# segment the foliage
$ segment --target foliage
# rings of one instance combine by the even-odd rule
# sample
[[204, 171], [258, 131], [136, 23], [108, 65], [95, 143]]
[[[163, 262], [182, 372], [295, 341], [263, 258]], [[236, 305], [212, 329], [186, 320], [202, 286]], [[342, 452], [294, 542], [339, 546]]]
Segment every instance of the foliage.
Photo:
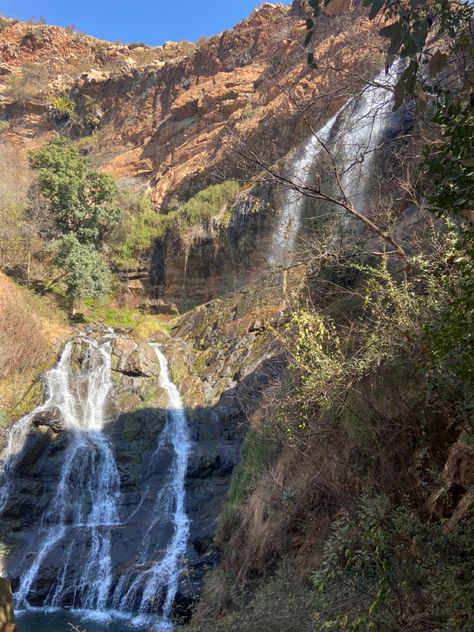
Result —
[[[294, 568], [289, 564], [281, 563], [274, 574], [266, 578], [256, 589], [253, 585], [248, 592], [239, 593], [234, 576], [219, 569], [207, 574], [204, 599], [209, 608], [197, 617], [198, 621], [185, 628], [186, 632], [269, 632], [287, 632], [291, 631], [314, 632], [314, 609], [316, 602], [310, 582], [295, 577]], [[231, 603], [234, 611], [218, 618], [219, 610]], [[248, 599], [249, 593], [253, 597], [249, 603]]]
[[47, 65], [39, 63], [31, 63], [23, 65], [21, 72], [17, 72], [6, 79], [5, 86], [5, 93], [12, 99], [20, 103], [24, 103], [32, 98], [37, 94], [46, 92], [50, 79], [50, 73]]
[[71, 141], [63, 137], [58, 137], [30, 157], [30, 165], [39, 172], [38, 185], [42, 195], [48, 201], [54, 225], [53, 236], [57, 238], [52, 247], [55, 254], [55, 263], [64, 272], [60, 278], [65, 285], [70, 312], [74, 312], [74, 300], [88, 297], [95, 298], [106, 294], [110, 291], [112, 284], [111, 274], [104, 260], [97, 254], [109, 233], [120, 220], [121, 211], [115, 204], [116, 184], [111, 176], [93, 170], [87, 160], [81, 156]]
[[233, 181], [225, 181], [219, 184], [211, 185], [174, 210], [170, 211], [166, 214], [158, 213], [154, 210], [150, 198], [145, 195], [129, 204], [123, 223], [116, 232], [114, 242], [115, 262], [122, 267], [133, 265], [142, 254], [149, 250], [155, 241], [164, 241], [168, 235], [185, 241], [187, 231], [190, 227], [202, 224], [214, 217], [224, 208], [235, 195], [238, 189], [238, 184]]
[[76, 108], [74, 101], [69, 98], [65, 96], [56, 96], [51, 100], [50, 105], [50, 114], [55, 120], [59, 122], [66, 121], [73, 119], [75, 114]]
[[116, 329], [129, 329], [132, 336], [140, 340], [148, 340], [152, 339], [154, 334], [159, 333], [167, 333], [169, 328], [169, 322], [161, 320], [155, 316], [144, 314], [138, 310], [111, 306], [106, 304], [91, 300], [86, 300], [84, 310], [85, 320], [89, 323], [96, 323], [100, 322]]
[[227, 502], [221, 514], [218, 527], [217, 540], [222, 544], [238, 522], [238, 511], [253, 491], [261, 477], [274, 462], [281, 450], [281, 444], [269, 425], [264, 424], [255, 428], [251, 428], [244, 439], [241, 450], [241, 461], [234, 470], [231, 481]]
[[24, 303], [18, 290], [11, 284], [3, 283], [0, 278], [0, 284], [3, 295], [0, 300], [0, 379], [4, 379], [12, 373], [24, 371], [42, 363], [47, 358], [48, 346], [43, 334], [39, 319], [33, 316], [30, 311], [30, 306]]
[[425, 161], [426, 181], [429, 185], [429, 198], [430, 208], [439, 215], [444, 216], [467, 214], [471, 209], [474, 198], [474, 114], [470, 108], [465, 106], [458, 101], [452, 103], [444, 101], [438, 103], [438, 109], [434, 118], [434, 122], [440, 125], [442, 130], [442, 138], [431, 147], [425, 149]]
[[423, 523], [416, 511], [405, 505], [393, 505], [386, 496], [361, 499], [359, 511], [354, 515], [345, 513], [333, 524], [331, 536], [326, 539], [322, 560], [314, 576], [314, 583], [319, 599], [316, 630], [332, 630], [340, 632], [404, 630], [416, 625], [449, 630], [460, 632], [469, 630], [473, 617], [474, 591], [469, 579], [474, 571], [473, 560], [474, 522], [466, 518], [449, 531], [443, 531], [440, 525]]
[[167, 216], [167, 230], [176, 235], [182, 235], [191, 226], [204, 223], [214, 217], [222, 210], [236, 194], [239, 188], [238, 182], [228, 180], [217, 184], [211, 185], [199, 192], [193, 197], [174, 211], [170, 212]]
[[112, 285], [112, 275], [107, 265], [99, 256], [97, 252], [91, 245], [81, 243], [74, 234], [69, 234], [57, 239], [54, 245], [56, 252], [56, 265], [67, 272], [65, 280], [66, 295], [70, 301], [77, 299], [83, 299], [87, 297], [95, 298], [105, 295], [110, 292]]
[[40, 173], [38, 179], [41, 192], [50, 203], [56, 228], [60, 234], [74, 234], [79, 242], [100, 247], [108, 234], [120, 220], [121, 212], [114, 204], [116, 185], [112, 176], [94, 171], [86, 159], [81, 156], [70, 140], [64, 137], [58, 137], [30, 157], [30, 165]]
[[135, 265], [140, 256], [151, 247], [155, 239], [158, 239], [163, 233], [163, 216], [154, 211], [150, 198], [145, 194], [124, 204], [126, 208], [122, 222], [115, 232], [112, 245], [114, 252], [114, 262], [121, 267], [126, 267]]

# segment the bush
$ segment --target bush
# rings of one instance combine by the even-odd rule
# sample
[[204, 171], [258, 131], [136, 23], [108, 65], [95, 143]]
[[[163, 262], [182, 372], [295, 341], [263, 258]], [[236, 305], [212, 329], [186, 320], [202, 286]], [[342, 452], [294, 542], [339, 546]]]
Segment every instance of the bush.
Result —
[[7, 79], [6, 83], [5, 94], [12, 99], [21, 103], [27, 101], [39, 93], [43, 93], [48, 90], [50, 75], [49, 69], [43, 64], [37, 63], [31, 63], [24, 66], [21, 73], [16, 73]]
[[182, 241], [186, 240], [186, 233], [190, 227], [204, 224], [223, 210], [238, 191], [238, 184], [232, 181], [226, 181], [219, 184], [211, 185], [197, 194], [187, 202], [167, 214], [161, 214], [154, 211], [150, 198], [145, 195], [125, 202], [127, 209], [124, 220], [120, 228], [116, 231], [114, 239], [114, 259], [116, 264], [121, 267], [133, 266], [152, 246], [155, 241], [164, 241], [166, 237], [171, 236]]
[[56, 96], [51, 100], [49, 109], [50, 115], [55, 121], [60, 122], [71, 120], [75, 115], [76, 107], [74, 101], [64, 96]]
[[385, 497], [362, 498], [359, 511], [355, 515], [345, 514], [335, 522], [330, 536], [325, 543], [322, 561], [314, 576], [314, 583], [318, 599], [317, 631], [329, 630], [348, 632], [371, 630], [385, 632], [405, 630], [449, 630], [461, 632], [470, 630], [474, 616], [474, 586], [469, 580], [474, 571], [474, 521], [468, 517], [446, 533], [440, 525], [423, 523], [416, 511], [408, 506], [394, 505]]

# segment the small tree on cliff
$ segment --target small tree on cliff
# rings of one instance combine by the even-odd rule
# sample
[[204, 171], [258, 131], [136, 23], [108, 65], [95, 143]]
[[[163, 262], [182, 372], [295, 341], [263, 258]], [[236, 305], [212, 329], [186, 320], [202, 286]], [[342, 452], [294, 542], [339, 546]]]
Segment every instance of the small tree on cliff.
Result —
[[53, 140], [40, 150], [30, 156], [30, 165], [39, 172], [38, 182], [41, 193], [49, 203], [54, 225], [54, 239], [55, 263], [62, 271], [61, 278], [65, 284], [70, 314], [74, 314], [74, 300], [104, 295], [111, 289], [111, 273], [99, 253], [107, 236], [120, 220], [121, 211], [114, 203], [116, 192], [116, 185], [112, 176], [94, 171], [87, 160], [81, 156], [70, 140], [62, 136]]

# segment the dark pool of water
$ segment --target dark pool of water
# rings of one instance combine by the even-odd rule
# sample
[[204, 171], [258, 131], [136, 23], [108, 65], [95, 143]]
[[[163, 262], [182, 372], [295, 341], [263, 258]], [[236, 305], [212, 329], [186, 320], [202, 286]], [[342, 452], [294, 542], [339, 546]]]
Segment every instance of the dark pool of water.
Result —
[[96, 621], [86, 617], [80, 617], [69, 612], [65, 611], [50, 613], [37, 611], [33, 612], [21, 612], [16, 616], [17, 628], [17, 632], [73, 632], [72, 624], [81, 632], [147, 632], [153, 630], [153, 626], [148, 625], [136, 627], [126, 622], [115, 619], [108, 621]]

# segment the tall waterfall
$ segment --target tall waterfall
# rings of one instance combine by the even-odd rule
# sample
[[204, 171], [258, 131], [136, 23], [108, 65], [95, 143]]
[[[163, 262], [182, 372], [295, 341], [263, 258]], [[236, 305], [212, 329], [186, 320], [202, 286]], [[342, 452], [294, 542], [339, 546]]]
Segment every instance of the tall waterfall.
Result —
[[[154, 492], [151, 511], [146, 513], [146, 523], [136, 557], [124, 572], [114, 567], [114, 532], [130, 522], [131, 515], [120, 516], [120, 477], [110, 440], [103, 431], [108, 418], [108, 404], [113, 384], [111, 377], [112, 335], [97, 339], [82, 336], [67, 344], [57, 365], [46, 374], [48, 393], [46, 402], [11, 428], [3, 460], [3, 476], [0, 494], [3, 509], [14, 484], [15, 470], [33, 419], [39, 413], [58, 412], [64, 424], [68, 441], [54, 494], [45, 509], [34, 535], [35, 557], [23, 562], [24, 568], [15, 597], [17, 608], [28, 609], [44, 570], [54, 557], [55, 570], [48, 593], [42, 604], [47, 611], [69, 606], [87, 616], [119, 617], [150, 630], [167, 631], [172, 628], [170, 621], [188, 538], [189, 525], [185, 510], [185, 482], [190, 446], [190, 439], [184, 407], [177, 387], [170, 378], [167, 360], [157, 344], [152, 343], [160, 368], [159, 384], [169, 396], [166, 420], [146, 469], [141, 497], [132, 516]], [[156, 471], [165, 472], [164, 484], [156, 491], [151, 490], [149, 481]], [[165, 547], [160, 550], [156, 537], [162, 528], [168, 534]], [[75, 351], [79, 343], [82, 361], [78, 364]], [[71, 562], [80, 559], [80, 566]]]
[[[112, 606], [117, 609], [124, 609], [130, 611], [138, 610], [141, 615], [133, 621], [138, 624], [147, 621], [146, 613], [153, 610], [155, 599], [162, 593], [162, 605], [163, 621], [156, 625], [154, 629], [166, 631], [170, 629], [169, 619], [176, 594], [188, 536], [189, 525], [185, 510], [185, 479], [190, 448], [189, 431], [182, 401], [176, 385], [170, 379], [167, 360], [157, 344], [152, 344], [157, 355], [160, 367], [160, 385], [168, 394], [168, 411], [166, 424], [159, 438], [149, 466], [150, 472], [162, 466], [163, 455], [167, 445], [171, 446], [174, 455], [167, 473], [166, 481], [156, 496], [149, 522], [135, 565], [126, 572], [120, 579], [113, 595]], [[153, 531], [158, 524], [171, 517], [173, 532], [165, 552], [160, 556], [153, 538]]]
[[[282, 266], [290, 264], [294, 256], [294, 249], [301, 224], [305, 196], [295, 189], [286, 189], [285, 194], [285, 201], [272, 237], [272, 241], [268, 257], [268, 263], [273, 266]], [[338, 111], [316, 134], [312, 134], [298, 151], [290, 166], [289, 179], [302, 187], [311, 185], [312, 173], [311, 168], [329, 138], [339, 114]]]
[[[84, 609], [101, 611], [105, 609], [112, 581], [111, 566], [111, 529], [119, 523], [118, 504], [120, 493], [120, 478], [110, 445], [102, 432], [106, 419], [106, 406], [111, 386], [111, 340], [99, 342], [93, 339], [82, 339], [86, 347], [85, 357], [78, 374], [71, 370], [72, 343], [68, 344], [56, 369], [51, 372], [51, 401], [59, 410], [70, 438], [56, 492], [42, 518], [38, 534], [39, 549], [32, 564], [24, 574], [16, 594], [16, 604], [21, 607], [28, 606], [29, 593], [34, 590], [40, 569], [50, 552], [67, 536], [67, 546], [62, 556], [62, 569], [50, 590], [44, 606], [57, 607], [62, 605], [65, 582], [68, 581], [68, 590], [74, 594], [74, 604]], [[76, 546], [81, 547], [83, 554], [83, 565], [80, 573], [68, 574], [68, 563], [71, 550]]]
[[[289, 167], [288, 179], [301, 187], [310, 186], [315, 175], [313, 168], [319, 157], [324, 156], [326, 146], [334, 158], [339, 178], [343, 191], [336, 192], [336, 196], [344, 194], [359, 212], [364, 212], [367, 201], [367, 195], [373, 172], [376, 150], [382, 140], [387, 124], [390, 119], [393, 100], [393, 89], [398, 73], [398, 66], [394, 66], [388, 76], [382, 70], [360, 95], [351, 99], [320, 129], [310, 136], [297, 152]], [[287, 266], [294, 260], [294, 252], [302, 221], [305, 196], [294, 189], [286, 189], [284, 203], [276, 226], [274, 230], [267, 260], [271, 266]]]

